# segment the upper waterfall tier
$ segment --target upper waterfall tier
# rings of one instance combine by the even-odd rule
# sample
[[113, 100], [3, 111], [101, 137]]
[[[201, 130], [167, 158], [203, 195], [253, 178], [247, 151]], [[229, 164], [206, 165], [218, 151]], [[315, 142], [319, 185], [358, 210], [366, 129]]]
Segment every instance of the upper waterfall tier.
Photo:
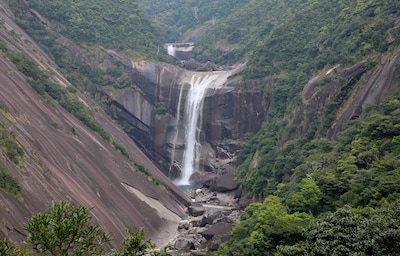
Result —
[[194, 43], [189, 42], [191, 43], [166, 43], [164, 44], [164, 48], [168, 50], [167, 51], [168, 55], [172, 56], [181, 60], [185, 60], [189, 59], [191, 51], [193, 50], [194, 44]]

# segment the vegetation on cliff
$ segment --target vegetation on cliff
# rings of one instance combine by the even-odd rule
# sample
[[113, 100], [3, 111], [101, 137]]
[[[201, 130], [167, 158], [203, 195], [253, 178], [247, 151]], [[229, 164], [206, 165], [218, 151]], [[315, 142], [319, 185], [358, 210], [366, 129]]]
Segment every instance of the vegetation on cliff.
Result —
[[[62, 107], [95, 132], [104, 140], [109, 143], [118, 151], [134, 164], [136, 170], [143, 174], [147, 179], [163, 189], [165, 188], [162, 183], [151, 175], [147, 169], [142, 165], [133, 160], [129, 154], [123, 146], [112, 138], [107, 132], [92, 116], [90, 112], [76, 95], [77, 91], [73, 86], [65, 87], [54, 82], [49, 75], [40, 69], [35, 63], [22, 53], [9, 49], [6, 43], [0, 40], [0, 54], [4, 54], [16, 67], [20, 72], [26, 76], [28, 82], [37, 93], [45, 98], [49, 96]], [[24, 151], [16, 142], [12, 135], [10, 135], [0, 122], [0, 142], [2, 142], [1, 148], [5, 151], [7, 157], [17, 165], [19, 164], [21, 159], [24, 155]], [[0, 187], [17, 196], [20, 196], [21, 189], [18, 184], [14, 185], [16, 180], [8, 176], [6, 172], [2, 172], [3, 184], [0, 184]], [[73, 127], [70, 133], [77, 135], [76, 131]], [[56, 104], [47, 98], [47, 102], [51, 105]], [[52, 126], [57, 129], [57, 123], [53, 123]], [[5, 112], [0, 105], [0, 113]]]
[[[259, 160], [257, 168], [251, 164], [251, 158], [247, 158], [237, 173], [239, 181], [245, 190], [258, 196], [267, 196], [263, 204], [270, 205], [271, 195], [279, 197], [284, 208], [291, 214], [307, 213], [311, 216], [317, 217], [304, 232], [293, 230], [284, 234], [288, 237], [296, 237], [299, 246], [289, 248], [285, 247], [280, 248], [281, 255], [328, 255], [333, 252], [326, 247], [334, 238], [337, 243], [355, 253], [363, 252], [367, 255], [381, 255], [382, 251], [396, 252], [399, 248], [397, 244], [373, 243], [382, 234], [399, 238], [400, 234], [400, 220], [396, 214], [391, 213], [398, 205], [400, 194], [400, 143], [400, 121], [398, 113], [400, 108], [400, 93], [398, 92], [386, 98], [380, 106], [372, 107], [360, 118], [351, 122], [346, 129], [333, 140], [323, 138], [307, 141], [304, 137], [280, 147], [268, 149], [265, 145], [271, 139], [266, 136], [261, 140], [252, 139], [253, 143], [246, 144], [245, 149], [251, 151], [248, 147], [260, 145], [255, 154]], [[245, 242], [258, 232], [267, 235], [262, 226], [264, 220], [260, 217], [271, 213], [271, 210], [262, 210], [257, 203], [249, 206], [246, 212], [259, 209], [255, 214], [245, 214], [241, 222], [231, 233], [231, 240], [215, 255], [235, 255], [234, 251], [239, 250], [235, 246]], [[273, 253], [278, 245], [293, 244], [293, 241], [283, 240], [277, 233], [271, 237], [259, 237], [247, 255], [264, 255], [265, 252]], [[358, 221], [357, 223], [344, 223], [341, 228], [331, 221], [351, 209], [345, 207], [351, 207], [357, 210], [348, 217]], [[333, 237], [337, 232], [335, 228], [352, 229], [353, 233], [344, 234], [347, 238]], [[352, 239], [360, 245], [356, 248], [341, 243]], [[375, 221], [380, 221], [384, 230], [370, 232], [376, 225]], [[310, 237], [311, 233], [333, 235], [320, 238]], [[362, 246], [365, 241], [374, 248]], [[315, 252], [324, 248], [326, 250], [320, 254]], [[235, 230], [240, 230], [241, 236], [236, 235]], [[339, 250], [334, 255], [344, 255]], [[366, 241], [365, 234], [371, 234]], [[257, 254], [260, 246], [264, 249]], [[327, 212], [335, 212], [326, 217]], [[305, 240], [299, 236], [303, 232]], [[246, 225], [247, 221], [254, 224]], [[270, 227], [274, 223], [269, 221]], [[267, 247], [261, 244], [268, 243]]]
[[148, 13], [152, 18], [162, 26], [166, 42], [178, 42], [181, 37], [185, 37], [185, 34], [189, 34], [198, 26], [210, 26], [215, 24], [219, 20], [228, 16], [233, 12], [239, 9], [249, 2], [248, 0], [221, 0], [217, 1], [199, 0], [178, 0], [170, 1], [148, 0], [138, 0], [144, 12]]
[[2, 189], [7, 192], [19, 198], [23, 198], [22, 197], [21, 193], [22, 189], [17, 179], [10, 174], [4, 167], [0, 167], [0, 189]]
[[[395, 199], [400, 188], [396, 183], [400, 182], [398, 157], [400, 153], [400, 145], [398, 141], [400, 134], [400, 120], [397, 115], [400, 108], [399, 94], [398, 92], [385, 99], [380, 106], [371, 107], [358, 119], [351, 122], [346, 129], [333, 140], [329, 140], [325, 138], [315, 139], [303, 137], [288, 143], [282, 147], [273, 147], [274, 139], [271, 133], [260, 133], [254, 138], [245, 143], [242, 158], [244, 162], [237, 172], [237, 177], [245, 190], [256, 196], [260, 194], [265, 195], [275, 194], [280, 195], [291, 209], [298, 210], [307, 210], [298, 206], [299, 200], [291, 200], [293, 193], [301, 192], [303, 179], [312, 179], [322, 192], [322, 197], [318, 204], [314, 206], [317, 211], [333, 210], [336, 206], [350, 203], [354, 206], [376, 206], [381, 197]], [[251, 160], [255, 154], [259, 160], [258, 166], [251, 165]]]
[[[351, 253], [361, 253], [375, 255], [397, 250], [397, 245], [373, 244], [374, 250], [370, 250], [371, 241], [376, 241], [378, 233], [370, 232], [369, 238], [362, 242], [363, 237], [380, 217], [386, 223], [400, 223], [388, 213], [396, 207], [400, 192], [399, 146], [398, 139], [400, 135], [398, 115], [400, 92], [394, 92], [379, 105], [367, 108], [359, 119], [353, 121], [333, 139], [328, 138], [328, 130], [334, 124], [336, 115], [344, 101], [328, 102], [323, 115], [305, 132], [292, 136], [285, 129], [294, 111], [301, 103], [300, 92], [311, 77], [323, 70], [327, 70], [339, 64], [343, 67], [349, 67], [362, 61], [366, 63], [363, 72], [348, 81], [335, 75], [320, 82], [318, 87], [334, 80], [339, 86], [346, 84], [343, 94], [350, 94], [349, 87], [366, 82], [364, 74], [378, 68], [382, 54], [393, 55], [398, 53], [400, 29], [398, 25], [400, 17], [400, 3], [396, 1], [292, 1], [278, 0], [274, 1], [243, 1], [234, 3], [227, 16], [210, 15], [202, 21], [193, 19], [196, 10], [201, 10], [201, 3], [191, 5], [190, 14], [178, 17], [185, 21], [191, 15], [194, 26], [208, 25], [207, 30], [196, 43], [194, 53], [197, 60], [226, 64], [247, 60], [247, 68], [244, 72], [243, 90], [248, 81], [267, 77], [276, 81], [274, 89], [259, 86], [272, 100], [268, 116], [263, 128], [254, 136], [249, 136], [243, 145], [241, 156], [243, 163], [237, 171], [237, 178], [243, 190], [255, 198], [266, 198], [262, 207], [260, 203], [249, 206], [241, 222], [231, 233], [231, 239], [215, 255], [264, 255], [275, 251], [277, 245], [304, 241], [299, 246], [279, 249], [282, 255], [319, 255], [317, 250], [327, 249], [320, 255], [343, 255], [343, 251], [329, 251], [329, 244], [321, 244], [305, 234], [303, 240], [300, 229], [280, 233], [279, 228], [273, 227], [273, 222], [268, 222], [266, 216], [274, 212], [266, 206], [271, 204], [271, 198], [278, 197], [282, 206], [291, 214], [306, 213], [321, 221], [312, 221], [307, 230], [312, 233], [334, 232], [330, 223], [344, 213], [348, 214], [356, 235], [347, 234], [349, 240], [358, 245], [354, 247], [344, 244], [340, 245]], [[171, 25], [176, 30], [186, 28], [171, 14], [173, 10], [161, 12], [161, 21]], [[389, 229], [378, 232], [398, 234], [396, 230]], [[168, 1], [170, 6], [180, 1]], [[358, 209], [355, 214], [348, 207]], [[218, 1], [217, 5], [223, 6], [224, 1]], [[400, 79], [398, 67], [395, 76]], [[350, 224], [343, 223], [344, 230]], [[327, 211], [333, 213], [325, 218]]]
[[167, 53], [163, 48], [163, 40], [158, 25], [147, 17], [141, 10], [135, 1], [91, 1], [83, 3], [75, 3], [75, 1], [40, 1], [8, 0], [15, 14], [15, 21], [33, 38], [37, 41], [44, 50], [56, 63], [65, 77], [78, 89], [89, 92], [93, 95], [97, 92], [99, 88], [108, 86], [113, 89], [132, 85], [131, 77], [124, 74], [124, 66], [120, 59], [110, 56], [108, 49], [121, 52], [133, 59], [140, 59], [168, 61]]
[[[53, 22], [57, 22], [57, 32], [68, 37], [81, 44], [86, 44], [92, 46], [102, 46], [132, 54], [132, 56], [146, 58], [157, 58], [158, 54], [162, 54], [159, 50], [162, 45], [160, 30], [156, 23], [150, 20], [142, 11], [136, 1], [117, 0], [119, 1], [95, 0], [82, 2], [78, 1], [44, 0], [38, 1], [29, 1], [29, 6], [38, 12], [44, 17]], [[23, 11], [24, 1], [16, 0], [12, 0], [17, 16], [23, 15]]]

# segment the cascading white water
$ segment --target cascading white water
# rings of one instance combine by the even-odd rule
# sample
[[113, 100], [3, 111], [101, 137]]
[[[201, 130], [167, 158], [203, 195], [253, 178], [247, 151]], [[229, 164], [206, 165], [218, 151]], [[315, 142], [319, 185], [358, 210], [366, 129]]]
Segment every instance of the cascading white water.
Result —
[[[187, 95], [184, 114], [185, 126], [185, 149], [183, 154], [181, 176], [175, 183], [178, 185], [190, 185], [190, 177], [195, 171], [199, 169], [199, 165], [201, 153], [201, 143], [200, 138], [204, 97], [207, 88], [211, 85], [215, 85], [221, 75], [222, 74], [217, 73], [215, 74], [199, 75], [197, 74], [193, 75], [190, 82], [190, 88]], [[226, 80], [226, 76], [224, 80]]]
[[[190, 78], [187, 76], [182, 80], [182, 84], [191, 84], [184, 101], [185, 93], [183, 93], [184, 85], [180, 88], [177, 110], [177, 124], [176, 122], [173, 138], [173, 149], [171, 153], [171, 165], [177, 166], [179, 165], [175, 158], [175, 146], [178, 140], [178, 137], [183, 136], [181, 131], [185, 131], [185, 135], [184, 139], [185, 145], [181, 162], [181, 176], [173, 182], [179, 186], [185, 186], [190, 185], [190, 178], [194, 172], [198, 171], [202, 148], [200, 138], [202, 126], [202, 121], [203, 105], [204, 99], [207, 89], [215, 89], [223, 87], [226, 82], [235, 70], [235, 69], [227, 71], [201, 72], [193, 73]], [[183, 125], [180, 121], [181, 102], [185, 102], [184, 114], [182, 119]]]
[[173, 146], [172, 150], [171, 155], [170, 172], [171, 170], [171, 169], [175, 164], [175, 152], [176, 144], [179, 133], [179, 127], [178, 125], [181, 119], [180, 115], [181, 111], [180, 112], [184, 86], [181, 86], [181, 89], [180, 89], [177, 107], [176, 121], [178, 122], [175, 125], [173, 139]]
[[174, 45], [172, 44], [168, 44], [167, 49], [168, 56], [169, 55], [175, 57], [175, 54], [176, 50]]

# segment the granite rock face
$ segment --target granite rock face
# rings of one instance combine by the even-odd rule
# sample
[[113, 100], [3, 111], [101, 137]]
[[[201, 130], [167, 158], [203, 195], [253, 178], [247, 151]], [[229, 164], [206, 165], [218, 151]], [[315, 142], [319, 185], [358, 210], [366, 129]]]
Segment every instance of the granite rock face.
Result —
[[[28, 82], [28, 78], [22, 74], [9, 59], [2, 55], [0, 59], [0, 106], [0, 125], [7, 132], [23, 154], [17, 163], [10, 158], [0, 149], [0, 166], [16, 179], [21, 188], [21, 194], [19, 198], [0, 189], [0, 217], [2, 221], [0, 228], [0, 239], [7, 238], [20, 243], [26, 239], [27, 233], [23, 226], [29, 217], [40, 212], [45, 212], [49, 202], [61, 200], [70, 201], [90, 208], [94, 223], [98, 224], [108, 233], [113, 233], [109, 248], [118, 248], [126, 234], [125, 228], [129, 226], [135, 229], [142, 227], [146, 228], [146, 235], [159, 246], [164, 245], [176, 231], [181, 218], [185, 216], [184, 208], [189, 204], [188, 198], [169, 180], [122, 130], [86, 95], [76, 91], [75, 95], [91, 112], [93, 117], [115, 141], [125, 149], [131, 160], [127, 159], [110, 144], [59, 105], [49, 97], [40, 96]], [[0, 17], [4, 25], [0, 29], [0, 35], [9, 49], [15, 50], [27, 57], [54, 81], [65, 87], [71, 86], [70, 81], [60, 74], [53, 62], [27, 34], [4, 12], [0, 12]], [[141, 130], [151, 122], [142, 116], [137, 121]], [[146, 100], [138, 103], [134, 101], [128, 104], [136, 104], [144, 109], [151, 108], [151, 104], [145, 105]], [[7, 10], [7, 6], [0, 0], [1, 10]], [[157, 184], [148, 179], [150, 175], [157, 180]], [[129, 111], [136, 110], [135, 105], [130, 105]], [[138, 168], [147, 170], [147, 176]], [[159, 184], [163, 184], [162, 190]]]
[[[119, 121], [121, 125], [126, 127], [127, 132], [158, 165], [165, 174], [172, 178], [179, 176], [180, 172], [179, 168], [182, 155], [185, 147], [183, 117], [185, 99], [188, 92], [190, 78], [193, 74], [204, 75], [210, 74], [210, 72], [196, 72], [183, 69], [176, 66], [162, 63], [139, 62], [141, 63], [132, 63], [132, 80], [134, 84], [129, 90], [110, 100], [109, 109], [109, 114]], [[201, 135], [203, 144], [200, 170], [213, 173], [224, 173], [233, 170], [236, 165], [236, 155], [240, 147], [240, 143], [246, 133], [254, 133], [259, 130], [265, 117], [269, 99], [260, 92], [241, 92], [239, 83], [242, 66], [235, 69], [217, 72], [229, 72], [229, 76], [223, 85], [209, 88], [205, 93], [202, 117], [202, 130]], [[177, 131], [180, 136], [175, 136]], [[171, 161], [174, 157], [176, 162]], [[180, 94], [182, 100], [179, 102]]]

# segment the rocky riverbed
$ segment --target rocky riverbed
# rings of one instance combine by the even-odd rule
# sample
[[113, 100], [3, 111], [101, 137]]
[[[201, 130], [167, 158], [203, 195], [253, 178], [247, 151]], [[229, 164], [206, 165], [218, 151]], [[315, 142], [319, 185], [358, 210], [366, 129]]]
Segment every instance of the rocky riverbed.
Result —
[[167, 247], [168, 251], [171, 255], [197, 256], [200, 255], [209, 255], [211, 251], [217, 250], [220, 244], [229, 239], [229, 232], [239, 220], [242, 212], [237, 203], [236, 192], [214, 192], [207, 188], [201, 188], [186, 191], [192, 200], [192, 205], [187, 208], [187, 217], [180, 221], [178, 228], [179, 234], [171, 241]]

